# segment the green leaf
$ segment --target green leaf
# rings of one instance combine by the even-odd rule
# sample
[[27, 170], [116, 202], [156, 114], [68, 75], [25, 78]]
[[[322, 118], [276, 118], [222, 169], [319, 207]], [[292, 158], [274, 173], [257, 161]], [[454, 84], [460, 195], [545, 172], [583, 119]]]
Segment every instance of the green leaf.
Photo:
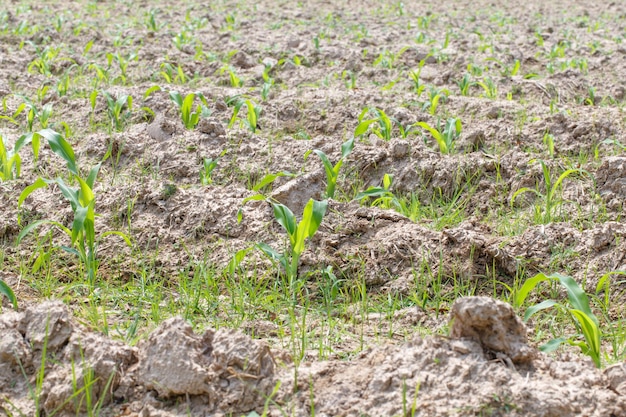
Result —
[[369, 119], [371, 120], [367, 120], [360, 122], [354, 132], [354, 137], [358, 137], [366, 133], [368, 129], [371, 124], [376, 122], [378, 120], [374, 119]]
[[[18, 199], [18, 209], [19, 209], [27, 197], [34, 191], [40, 188], [46, 187], [48, 184], [44, 179], [40, 178], [38, 178], [34, 183], [28, 186], [23, 190]], [[19, 217], [18, 219], [18, 225], [19, 223]]]
[[35, 136], [39, 135], [47, 139], [49, 145], [54, 152], [65, 160], [70, 171], [76, 176], [80, 176], [76, 163], [74, 151], [70, 144], [58, 133], [51, 129], [44, 129], [37, 132]]
[[554, 339], [550, 341], [539, 347], [539, 348], [542, 352], [546, 352], [546, 353], [555, 351], [562, 344], [566, 342], [567, 342], [567, 338], [565, 338], [561, 337], [561, 338]]
[[91, 169], [89, 174], [86, 180], [86, 183], [90, 189], [93, 189], [96, 177], [101, 166], [101, 162]]
[[528, 308], [525, 313], [524, 316], [524, 320], [525, 322], [529, 320], [534, 314], [540, 311], [551, 307], [557, 304], [555, 301], [551, 300], [546, 300], [542, 302]]
[[291, 210], [286, 206], [282, 204], [272, 203], [274, 214], [277, 221], [287, 232], [292, 242], [292, 247], [295, 246], [295, 234], [297, 230], [296, 224], [296, 220], [295, 216]]
[[176, 104], [179, 109], [181, 109], [183, 104], [183, 100], [182, 97], [179, 92], [172, 90], [173, 91], [169, 91], [169, 95], [172, 101]]
[[582, 311], [586, 315], [598, 326], [598, 320], [592, 312], [590, 308], [588, 297], [584, 291], [573, 278], [556, 273], [550, 276], [550, 278], [555, 278], [559, 280], [562, 285], [566, 288], [569, 300], [574, 309]]
[[277, 173], [265, 175], [252, 189], [254, 191], [258, 191], [262, 189], [268, 185], [274, 182], [277, 178], [286, 176], [289, 177], [295, 177], [296, 175], [291, 173], [287, 171], [282, 171]]
[[18, 307], [17, 298], [12, 290], [4, 281], [0, 279], [0, 294], [4, 294], [9, 300], [12, 304], [15, 310], [16, 309], [17, 311]]
[[47, 220], [38, 220], [26, 226], [20, 233], [17, 238], [16, 243], [19, 244], [23, 239], [27, 235], [32, 231], [38, 227], [42, 225], [47, 224], [53, 225], [58, 227], [69, 236], [71, 237], [72, 234], [70, 230], [59, 222]]
[[517, 292], [515, 296], [514, 303], [514, 307], [521, 307], [530, 292], [541, 282], [550, 280], [550, 278], [543, 273], [539, 273], [533, 277], [526, 280], [522, 286]]
[[152, 93], [157, 91], [161, 91], [161, 87], [157, 85], [155, 85], [146, 90], [146, 91], [144, 94], [144, 100], [149, 97]]
[[369, 187], [368, 189], [362, 192], [358, 193], [356, 197], [355, 196], [355, 200], [361, 200], [365, 198], [372, 197], [378, 197], [385, 196], [391, 194], [387, 189], [380, 187]]
[[601, 368], [600, 352], [601, 344], [600, 337], [600, 333], [597, 320], [594, 316], [590, 316], [583, 311], [576, 309], [571, 309], [570, 312], [575, 319], [579, 322], [586, 342], [587, 352], [583, 348], [583, 352], [591, 357], [597, 367]]
[[353, 151], [355, 143], [354, 141], [354, 137], [353, 137], [342, 144], [341, 148], [342, 158], [344, 159]]

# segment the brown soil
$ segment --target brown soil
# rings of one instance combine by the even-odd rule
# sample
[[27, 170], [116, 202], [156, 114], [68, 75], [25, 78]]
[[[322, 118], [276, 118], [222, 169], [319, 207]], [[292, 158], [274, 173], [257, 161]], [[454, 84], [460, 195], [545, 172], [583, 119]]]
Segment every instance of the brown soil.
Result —
[[[404, 126], [421, 121], [437, 123], [415, 93], [407, 73], [425, 59], [421, 81], [451, 93], [437, 114], [463, 119], [463, 132], [452, 155], [441, 154], [428, 135], [402, 138], [397, 128], [389, 142], [373, 134], [359, 140], [345, 164], [326, 218], [301, 259], [301, 276], [332, 266], [339, 277], [361, 277], [371, 293], [407, 296], [416, 287], [416, 270], [469, 282], [478, 295], [502, 294], [503, 286], [540, 271], [568, 273], [593, 293], [600, 277], [609, 271], [626, 270], [626, 153], [604, 139], [626, 142], [623, 25], [626, 8], [620, 2], [570, 1], [511, 3], [506, 1], [395, 3], [280, 2], [264, 0], [251, 6], [197, 5], [181, 7], [160, 3], [156, 21], [168, 24], [153, 34], [143, 24], [147, 12], [161, 2], [96, 2], [92, 5], [57, 3], [0, 11], [0, 95], [6, 107], [0, 115], [12, 115], [22, 101], [13, 92], [36, 98], [36, 88], [48, 83], [51, 91], [43, 100], [53, 105], [52, 127], [63, 132], [62, 121], [72, 128], [68, 137], [84, 170], [105, 158], [95, 188], [98, 231], [130, 230], [133, 249], [112, 238], [101, 246], [99, 279], [123, 282], [136, 276], [140, 263], [176, 277], [188, 264], [203, 262], [224, 269], [235, 252], [263, 241], [282, 248], [285, 236], [266, 201], [241, 202], [255, 193], [250, 186], [268, 173], [287, 171], [299, 175], [279, 178], [267, 193], [299, 214], [309, 198], [322, 199], [326, 178], [319, 159], [308, 151], [319, 148], [337, 162], [341, 144], [353, 133], [363, 107], [378, 107]], [[22, 308], [14, 313], [5, 298], [0, 322], [0, 414], [69, 415], [86, 412], [84, 396], [70, 397], [86, 383], [93, 397], [105, 399], [102, 415], [240, 415], [263, 410], [267, 397], [271, 415], [410, 415], [415, 400], [416, 415], [626, 416], [626, 369], [622, 362], [601, 370], [569, 351], [556, 359], [540, 353], [527, 340], [526, 329], [507, 304], [483, 298], [460, 299], [433, 312], [412, 307], [393, 313], [402, 340], [382, 347], [371, 333], [391, 331], [377, 313], [346, 319], [367, 326], [350, 334], [327, 361], [308, 359], [297, 366], [275, 343], [275, 323], [259, 320], [242, 323], [241, 330], [265, 341], [229, 329], [206, 330], [199, 336], [180, 317], [167, 320], [134, 347], [83, 327], [61, 302], [45, 302], [21, 269], [35, 260], [35, 238], [14, 246], [23, 222], [46, 218], [71, 227], [72, 212], [55, 187], [35, 191], [18, 211], [18, 195], [39, 176], [65, 176], [65, 167], [46, 145], [35, 162], [29, 147], [23, 148], [21, 178], [0, 183], [1, 278], [14, 288]], [[124, 83], [114, 61], [108, 92], [133, 96], [133, 113], [122, 132], [105, 133], [108, 121], [102, 96], [92, 114], [88, 97], [95, 72], [71, 70], [72, 62], [85, 69], [90, 60], [106, 66], [106, 53], [116, 51], [125, 56], [137, 50], [139, 60], [130, 62]], [[531, 208], [535, 194], [520, 195], [511, 209], [512, 196], [522, 187], [543, 189], [543, 171], [536, 159], [542, 159], [554, 174], [581, 167], [588, 173], [563, 181], [563, 222], [503, 224], [497, 213]], [[444, 213], [415, 221], [395, 212], [351, 201], [356, 191], [380, 185], [385, 173], [393, 174], [393, 193], [412, 194], [423, 206], [459, 198], [460, 216], [448, 224], [438, 224]], [[185, 129], [166, 90], [144, 95], [155, 83], [185, 93], [200, 91], [212, 112], [192, 130]], [[233, 111], [225, 102], [234, 94], [246, 94], [263, 106], [259, 131], [252, 133], [243, 126], [226, 127]], [[485, 68], [497, 86], [497, 97], [488, 99], [477, 85], [462, 97], [457, 84], [470, 65]], [[61, 55], [52, 60], [48, 76], [28, 68], [44, 45], [63, 45]], [[160, 73], [165, 62], [199, 79], [188, 85], [166, 86]], [[252, 250], [243, 265], [266, 278], [277, 275], [269, 261]], [[208, 55], [199, 57], [193, 43], [176, 49], [171, 39], [187, 24]], [[17, 125], [0, 119], [0, 132], [10, 146], [25, 132], [23, 113]], [[210, 185], [200, 186], [200, 169], [203, 158], [220, 158]], [[62, 97], [52, 90], [67, 69], [80, 88]], [[76, 260], [58, 253], [55, 274], [69, 276], [77, 270]], [[275, 82], [267, 101], [262, 102], [259, 92], [266, 64]], [[219, 59], [226, 61], [244, 81], [244, 88], [232, 87]], [[416, 326], [437, 334], [447, 327], [448, 309], [453, 319], [448, 336], [414, 336]], [[396, 53], [408, 47], [388, 69], [374, 61], [388, 52]], [[553, 58], [554, 72], [546, 70], [547, 56], [559, 45], [567, 45], [564, 55]], [[623, 299], [615, 295], [610, 316], [624, 320]], [[45, 374], [37, 404], [30, 393], [42, 368]], [[53, 228], [50, 245], [67, 245], [67, 237]], [[555, 136], [554, 155], [549, 155], [543, 140], [546, 131]], [[51, 15], [65, 16], [63, 33], [53, 29]], [[360, 337], [372, 347], [351, 358]], [[356, 88], [347, 88], [347, 71], [357, 74]], [[16, 33], [20, 21], [40, 29]], [[520, 74], [505, 74], [517, 59], [521, 65]], [[89, 40], [95, 40], [89, 54], [81, 54]], [[226, 17], [234, 11], [234, 27], [229, 29]], [[434, 43], [414, 41], [420, 32]], [[613, 294], [621, 294], [624, 283], [615, 283]], [[82, 300], [65, 300], [72, 311]], [[440, 49], [449, 28], [450, 45]], [[418, 28], [418, 17], [432, 19]], [[36, 232], [45, 239], [50, 228]]]

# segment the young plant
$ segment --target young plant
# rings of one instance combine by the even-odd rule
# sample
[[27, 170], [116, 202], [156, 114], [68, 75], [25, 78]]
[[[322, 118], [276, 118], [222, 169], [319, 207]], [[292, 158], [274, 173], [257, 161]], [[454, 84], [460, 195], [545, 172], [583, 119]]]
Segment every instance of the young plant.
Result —
[[524, 187], [517, 190], [511, 197], [511, 207], [513, 207], [516, 199], [519, 195], [529, 192], [533, 193], [542, 200], [543, 205], [539, 204], [535, 205], [535, 214], [534, 218], [537, 223], [544, 224], [550, 223], [554, 218], [553, 211], [565, 202], [557, 194], [563, 181], [570, 176], [577, 174], [583, 174], [591, 176], [591, 174], [585, 170], [581, 169], [568, 169], [561, 174], [553, 184], [552, 177], [550, 169], [543, 160], [538, 160], [542, 168], [545, 192], [542, 192], [535, 188]]
[[[95, 196], [93, 192], [94, 183], [101, 164], [94, 166], [86, 177], [82, 177], [76, 162], [74, 151], [70, 144], [58, 133], [50, 129], [45, 129], [31, 135], [38, 140], [42, 138], [47, 139], [50, 148], [65, 161], [72, 178], [79, 184], [79, 188], [71, 188], [60, 178], [52, 179], [38, 178], [34, 183], [23, 190], [18, 199], [18, 210], [22, 205], [26, 198], [37, 189], [52, 185], [56, 185], [69, 203], [74, 214], [74, 218], [71, 229], [56, 221], [44, 219], [30, 223], [19, 233], [17, 240], [18, 244], [32, 231], [40, 226], [48, 224], [57, 227], [70, 237], [71, 246], [60, 246], [67, 252], [78, 256], [85, 269], [86, 275], [89, 285], [93, 288], [97, 272], [98, 264], [96, 254], [99, 240], [109, 235], [115, 234], [123, 238], [130, 247], [130, 239], [126, 234], [116, 231], [107, 231], [96, 238], [95, 227]], [[18, 216], [18, 225], [22, 222]]]
[[[366, 133], [371, 126], [374, 134], [386, 141], [391, 140], [391, 135], [393, 126], [390, 118], [386, 115], [384, 111], [376, 108], [371, 108], [365, 107], [358, 118], [359, 123], [356, 128], [353, 136], [356, 138], [361, 136]], [[367, 114], [375, 116], [371, 119], [363, 120]]]
[[463, 78], [459, 81], [457, 81], [457, 85], [459, 86], [460, 92], [462, 96], [468, 96], [470, 88], [476, 84], [471, 80], [471, 75], [466, 73]]
[[383, 177], [383, 187], [370, 187], [366, 190], [357, 194], [354, 200], [360, 201], [365, 199], [374, 198], [370, 205], [374, 207], [379, 207], [383, 209], [388, 209], [392, 208], [399, 209], [401, 208], [401, 202], [390, 190], [393, 180], [393, 176], [389, 174], [385, 174]]
[[[202, 93], [198, 92], [188, 94], [183, 98], [179, 92], [172, 90], [169, 93], [170, 98], [176, 105], [180, 112], [182, 121], [185, 127], [191, 130], [198, 124], [201, 116], [205, 117], [209, 115], [210, 111], [208, 107], [208, 102]], [[144, 94], [144, 100], [156, 91], [161, 91], [160, 87], [155, 85], [148, 89]], [[195, 112], [193, 109], [194, 102], [196, 97], [200, 98], [201, 103], [197, 106]]]
[[[122, 131], [126, 120], [130, 117], [132, 109], [132, 97], [129, 95], [123, 94], [116, 98], [106, 91], [102, 91], [102, 94], [105, 98], [107, 109], [107, 114], [111, 123], [111, 126], [117, 131]], [[94, 90], [90, 95], [90, 101], [92, 112], [95, 111], [97, 95], [98, 95], [98, 90]]]
[[262, 75], [264, 82], [261, 89], [261, 95], [262, 101], [267, 101], [270, 91], [271, 88], [275, 83], [274, 79], [270, 77], [269, 73], [272, 67], [268, 65], [266, 65]]
[[[573, 278], [559, 274], [547, 275], [540, 273], [535, 276], [526, 280], [515, 296], [515, 306], [520, 307], [533, 289], [542, 282], [549, 281], [559, 282], [567, 291], [569, 305], [565, 305], [552, 300], [546, 300], [528, 308], [524, 315], [524, 321], [528, 321], [535, 313], [554, 306], [568, 313], [574, 324], [580, 333], [566, 338], [562, 337], [552, 340], [539, 348], [548, 352], [555, 350], [563, 343], [579, 347], [583, 353], [591, 358], [597, 367], [601, 368], [601, 334], [598, 320], [591, 310], [588, 297]], [[579, 340], [581, 333], [584, 340]]]
[[[240, 124], [245, 124], [251, 132], [256, 133], [257, 129], [260, 129], [258, 122], [262, 109], [261, 106], [257, 105], [251, 100], [235, 96], [226, 103], [230, 105], [234, 104], [233, 112], [227, 128], [232, 128], [239, 117]], [[246, 118], [242, 118], [239, 113], [244, 105], [246, 109]]]
[[19, 141], [12, 149], [8, 149], [4, 139], [1, 135], [0, 137], [0, 181], [7, 181], [19, 177], [21, 166], [21, 159], [18, 152], [23, 144], [23, 141]]
[[214, 159], [210, 158], [203, 158], [203, 165], [200, 173], [201, 185], [209, 185], [213, 182], [212, 177], [212, 172], [217, 166], [220, 157]]
[[449, 94], [449, 90], [443, 89], [439, 90], [431, 86], [428, 96], [428, 100], [423, 104], [423, 110], [428, 110], [431, 115], [435, 115], [437, 111], [439, 103], [443, 98], [443, 102], [446, 101]]
[[357, 88], [356, 85], [357, 78], [357, 74], [353, 71], [349, 70], [344, 70], [341, 77], [346, 87], [347, 88], [352, 90]]
[[454, 147], [454, 141], [460, 136], [462, 129], [462, 124], [460, 119], [456, 118], [449, 118], [444, 126], [440, 123], [438, 127], [433, 127], [425, 122], [419, 122], [415, 124], [417, 126], [427, 130], [436, 141], [442, 154], [448, 154], [452, 152]]
[[485, 95], [486, 97], [491, 99], [495, 99], [497, 98], [498, 90], [496, 85], [490, 77], [489, 77], [483, 81], [476, 82], [476, 86], [477, 85], [484, 89]]
[[15, 118], [24, 111], [27, 110], [26, 115], [27, 127], [29, 132], [33, 132], [34, 121], [38, 119], [42, 129], [48, 128], [49, 120], [52, 113], [52, 104], [48, 103], [39, 108], [30, 100], [26, 97], [16, 93], [16, 97], [20, 98], [23, 102], [17, 108], [12, 118], [6, 116], [2, 117], [7, 119], [16, 123]]
[[289, 286], [291, 289], [298, 278], [298, 266], [300, 257], [305, 248], [306, 239], [313, 237], [319, 227], [327, 209], [328, 200], [320, 201], [310, 199], [304, 208], [301, 221], [298, 224], [296, 218], [292, 211], [285, 205], [271, 202], [273, 209], [275, 218], [287, 233], [289, 240], [289, 245], [283, 253], [278, 252], [265, 243], [258, 243], [257, 246], [268, 258], [274, 262], [279, 262], [285, 271]]
[[354, 147], [354, 138], [352, 138], [342, 144], [341, 149], [342, 156], [338, 162], [333, 166], [324, 152], [320, 150], [314, 150], [314, 151], [322, 161], [325, 171], [327, 179], [326, 190], [325, 194], [326, 198], [334, 198], [335, 190], [339, 172], [343, 164], [347, 157], [352, 151]]
[[425, 89], [425, 85], [421, 83], [420, 78], [421, 71], [425, 64], [426, 60], [428, 56], [420, 61], [417, 69], [409, 72], [409, 77], [413, 82], [414, 91], [419, 99]]

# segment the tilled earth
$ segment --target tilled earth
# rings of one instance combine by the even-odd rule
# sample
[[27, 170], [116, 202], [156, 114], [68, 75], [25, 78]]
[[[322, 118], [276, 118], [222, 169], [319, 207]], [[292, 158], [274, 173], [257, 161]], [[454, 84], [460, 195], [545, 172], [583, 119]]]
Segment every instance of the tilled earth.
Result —
[[[0, 7], [0, 96], [3, 102], [0, 131], [9, 148], [27, 131], [25, 111], [11, 119], [26, 96], [40, 109], [51, 103], [50, 127], [67, 136], [84, 171], [104, 159], [94, 190], [97, 200], [96, 231], [125, 230], [134, 242], [131, 249], [112, 237], [99, 247], [99, 281], [134, 280], [145, 263], [176, 280], [188, 265], [202, 262], [223, 270], [236, 252], [264, 241], [280, 249], [286, 240], [267, 201], [243, 201], [257, 193], [252, 186], [267, 174], [289, 171], [262, 192], [300, 214], [308, 198], [323, 199], [326, 182], [323, 166], [312, 150], [321, 149], [333, 161], [340, 159], [341, 144], [352, 136], [364, 108], [380, 108], [394, 121], [390, 140], [383, 140], [372, 131], [358, 138], [343, 166], [327, 215], [301, 258], [300, 276], [313, 276], [330, 265], [346, 281], [358, 277], [371, 294], [409, 297], [424, 276], [438, 277], [443, 290], [462, 280], [477, 295], [503, 295], [506, 287], [540, 272], [570, 274], [592, 294], [604, 273], [626, 269], [626, 171], [624, 102], [626, 65], [625, 6], [619, 2], [563, 1], [522, 3], [445, 0], [428, 4], [391, 3], [269, 2], [172, 5], [158, 2], [13, 3]], [[464, 301], [475, 310], [470, 321], [448, 325], [448, 310], [457, 320], [463, 309], [448, 299], [437, 308], [412, 306], [392, 313], [400, 340], [381, 347], [368, 330], [382, 327], [376, 314], [368, 315], [325, 362], [307, 354], [298, 366], [275, 342], [275, 323], [249, 321], [240, 328], [256, 338], [226, 329], [195, 334], [182, 319], [168, 319], [136, 346], [129, 346], [78, 324], [72, 315], [84, 298], [44, 303], [31, 267], [43, 245], [68, 245], [67, 236], [55, 229], [39, 229], [36, 236], [14, 245], [24, 223], [46, 218], [71, 227], [73, 214], [55, 186], [35, 191], [18, 210], [18, 196], [39, 177], [67, 176], [59, 158], [43, 142], [37, 162], [24, 146], [20, 178], [0, 183], [1, 278], [13, 287], [22, 307], [15, 313], [4, 299], [0, 325], [0, 409], [6, 414], [73, 415], [90, 407], [72, 396], [84, 383], [103, 404], [104, 415], [240, 415], [269, 408], [271, 415], [626, 415], [626, 370], [620, 361], [600, 372], [572, 350], [555, 359], [539, 353], [508, 306], [493, 300]], [[353, 200], [358, 192], [382, 184], [385, 173], [393, 176], [390, 192], [413, 203], [414, 217]], [[462, 119], [462, 131], [451, 154], [442, 154], [431, 136], [416, 126], [405, 135], [401, 130], [421, 121], [433, 126], [452, 117]], [[167, 91], [202, 92], [208, 108], [195, 129], [186, 129]], [[132, 109], [119, 130], [111, 128], [102, 92], [91, 108], [90, 95], [93, 90], [132, 97]], [[262, 107], [256, 133], [238, 121], [229, 127], [235, 95], [251, 99]], [[275, 267], [257, 251], [250, 251], [241, 265], [266, 278], [276, 276]], [[624, 321], [623, 282], [611, 282], [610, 320]], [[55, 250], [50, 275], [76, 275], [76, 260]], [[199, 182], [203, 159], [219, 160], [207, 186]], [[502, 318], [503, 331], [476, 318], [486, 314]], [[422, 335], [450, 328], [450, 337], [411, 335], [420, 326]], [[421, 94], [409, 75], [421, 66]], [[428, 97], [440, 92], [439, 106], [434, 110]], [[263, 98], [264, 74], [274, 81]], [[474, 83], [463, 93], [461, 80], [467, 75]], [[620, 360], [619, 344], [604, 347]], [[486, 342], [494, 332], [502, 341], [494, 346]], [[551, 187], [566, 170], [573, 170], [558, 186]], [[233, 87], [229, 70], [244, 82]], [[145, 25], [152, 10], [156, 26]], [[370, 347], [355, 355], [355, 344]], [[145, 95], [154, 84], [162, 89]]]

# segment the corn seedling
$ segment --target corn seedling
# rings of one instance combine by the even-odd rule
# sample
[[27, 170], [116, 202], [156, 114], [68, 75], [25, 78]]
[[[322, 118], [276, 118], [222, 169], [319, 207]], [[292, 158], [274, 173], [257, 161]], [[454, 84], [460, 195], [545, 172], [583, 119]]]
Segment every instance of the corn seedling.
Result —
[[463, 96], [468, 96], [470, 88], [476, 84], [471, 80], [471, 75], [466, 73], [462, 79], [458, 81], [457, 82], [457, 86], [458, 84], [460, 90], [460, 94]]
[[414, 91], [419, 98], [425, 89], [425, 85], [421, 83], [420, 79], [421, 71], [425, 65], [426, 61], [430, 55], [428, 55], [419, 62], [417, 69], [409, 72], [409, 77], [413, 82]]
[[269, 72], [272, 68], [270, 66], [266, 66], [264, 70], [262, 75], [264, 82], [261, 89], [261, 97], [263, 101], [267, 101], [270, 91], [271, 87], [275, 84], [274, 79], [269, 76]]
[[342, 144], [341, 149], [342, 156], [334, 166], [330, 161], [324, 152], [320, 150], [314, 150], [321, 160], [324, 166], [327, 181], [325, 194], [327, 198], [332, 198], [334, 197], [337, 180], [340, 169], [347, 157], [352, 151], [354, 147], [354, 138], [352, 138]]
[[244, 83], [242, 79], [239, 77], [237, 75], [233, 69], [229, 67], [225, 68], [227, 69], [222, 69], [222, 74], [225, 70], [229, 73], [229, 78], [230, 86], [234, 88], [238, 88], [243, 87]]
[[566, 338], [562, 337], [552, 340], [539, 348], [548, 352], [556, 350], [563, 342], [579, 347], [583, 353], [591, 358], [597, 367], [601, 368], [601, 334], [598, 320], [591, 310], [588, 297], [572, 277], [559, 274], [547, 275], [540, 273], [533, 277], [527, 279], [515, 295], [515, 306], [520, 307], [533, 289], [543, 281], [557, 281], [566, 289], [568, 296], [568, 306], [552, 300], [547, 300], [530, 307], [525, 311], [524, 320], [528, 321], [535, 313], [554, 306], [567, 312], [578, 330], [582, 335], [584, 340], [579, 340], [580, 334]]
[[353, 71], [349, 70], [344, 70], [342, 73], [342, 77], [341, 77], [347, 89], [357, 89], [356, 84], [357, 76]]
[[203, 158], [203, 162], [202, 167], [200, 174], [201, 184], [204, 185], [209, 185], [213, 182], [212, 178], [212, 174], [213, 170], [217, 167], [220, 157], [226, 154], [227, 150], [224, 150], [219, 157], [214, 159], [210, 158]]
[[2, 295], [6, 296], [16, 310], [17, 310], [18, 306], [17, 299], [14, 293], [10, 287], [1, 279], [0, 280], [0, 295]]
[[21, 168], [21, 159], [19, 155], [20, 148], [25, 144], [24, 140], [19, 140], [12, 149], [7, 149], [7, 145], [3, 137], [0, 135], [0, 181], [7, 181], [19, 177]]
[[535, 205], [534, 210], [534, 219], [536, 223], [545, 224], [549, 223], [554, 220], [554, 211], [565, 202], [558, 195], [562, 182], [569, 177], [578, 174], [591, 176], [591, 174], [585, 170], [581, 169], [568, 169], [561, 174], [553, 184], [552, 177], [550, 169], [543, 160], [538, 160], [542, 168], [545, 192], [542, 192], [535, 188], [524, 187], [517, 190], [511, 197], [511, 207], [513, 207], [517, 197], [525, 193], [530, 192], [536, 195], [543, 203], [543, 205], [539, 204]]
[[[386, 141], [391, 140], [391, 135], [393, 126], [390, 118], [386, 115], [384, 111], [376, 108], [371, 108], [365, 107], [358, 118], [358, 124], [353, 136], [357, 138], [365, 134], [371, 126], [374, 134]], [[375, 116], [371, 119], [363, 120], [366, 115]]]
[[[95, 228], [95, 196], [93, 192], [94, 183], [101, 164], [92, 167], [87, 177], [82, 177], [76, 162], [74, 151], [70, 144], [58, 133], [50, 129], [46, 129], [35, 133], [31, 136], [38, 139], [45, 138], [53, 152], [60, 156], [65, 162], [73, 180], [78, 182], [79, 188], [71, 188], [60, 178], [52, 179], [38, 178], [34, 183], [23, 190], [18, 199], [18, 210], [22, 205], [26, 198], [33, 192], [38, 189], [53, 185], [57, 186], [65, 198], [69, 201], [74, 217], [71, 229], [58, 222], [46, 219], [33, 222], [24, 227], [16, 239], [18, 244], [32, 231], [43, 225], [49, 225], [56, 226], [70, 238], [71, 246], [60, 246], [63, 250], [77, 256], [85, 269], [88, 281], [92, 289], [95, 282], [98, 264], [96, 254], [99, 240], [107, 236], [114, 234], [123, 238], [130, 247], [130, 239], [126, 234], [116, 231], [107, 231], [96, 237]], [[18, 225], [22, 218], [18, 217]]]
[[[122, 131], [126, 120], [130, 117], [132, 109], [132, 97], [129, 95], [123, 94], [116, 98], [106, 91], [102, 91], [102, 95], [105, 97], [107, 109], [107, 114], [111, 123], [111, 126], [117, 131]], [[98, 93], [97, 89], [90, 94], [90, 101], [93, 112], [95, 110], [96, 100]]]
[[460, 119], [456, 118], [450, 118], [444, 125], [439, 122], [439, 126], [433, 127], [425, 122], [419, 122], [415, 124], [417, 126], [427, 130], [436, 141], [439, 147], [440, 152], [444, 154], [448, 154], [452, 152], [454, 147], [454, 141], [460, 136], [462, 129], [462, 124]]
[[543, 137], [543, 142], [546, 147], [547, 147], [550, 158], [554, 157], [554, 153], [555, 151], [554, 146], [554, 142], [555, 136], [548, 132], [546, 132]]
[[401, 205], [400, 201], [390, 190], [393, 180], [393, 176], [389, 174], [385, 174], [383, 177], [383, 187], [370, 187], [366, 190], [357, 194], [355, 198], [356, 201], [360, 201], [371, 198], [373, 199], [370, 205], [374, 207], [379, 207], [383, 209], [389, 209], [391, 208], [400, 209]]
[[435, 115], [437, 111], [440, 102], [442, 98], [444, 103], [447, 99], [449, 94], [449, 90], [443, 89], [439, 90], [431, 86], [428, 96], [428, 100], [423, 104], [423, 110], [428, 110], [431, 115]]
[[49, 119], [52, 113], [52, 104], [48, 103], [39, 109], [31, 100], [21, 95], [16, 95], [16, 97], [20, 98], [23, 102], [19, 105], [12, 118], [6, 118], [15, 122], [15, 118], [24, 111], [26, 115], [27, 128], [29, 132], [32, 132], [35, 120], [38, 120], [42, 129], [48, 128]]
[[161, 69], [160, 74], [165, 80], [169, 84], [184, 84], [188, 82], [188, 78], [181, 66], [177, 65], [176, 71], [170, 63], [161, 63]]
[[172, 41], [174, 45], [178, 50], [182, 51], [185, 46], [190, 44], [192, 40], [192, 35], [187, 32], [186, 30], [182, 30], [182, 31], [176, 34], [172, 39]]
[[31, 73], [36, 69], [36, 72], [48, 77], [52, 76], [51, 67], [52, 69], [52, 63], [54, 62], [61, 51], [61, 47], [56, 47], [46, 46], [42, 48], [30, 41], [26, 42], [35, 48], [35, 52], [37, 56], [28, 66], [28, 72]]
[[496, 84], [493, 81], [490, 77], [489, 77], [482, 81], [476, 82], [476, 86], [477, 85], [484, 89], [485, 95], [485, 97], [492, 99], [496, 99], [497, 97], [498, 92]]
[[[227, 128], [232, 128], [237, 120], [238, 119], [240, 120], [240, 124], [245, 124], [250, 131], [254, 133], [260, 128], [258, 122], [262, 110], [261, 106], [257, 105], [251, 100], [236, 96], [227, 101], [227, 105], [233, 105], [233, 112]], [[242, 118], [240, 115], [240, 110], [244, 105], [246, 109], [246, 118]]]
[[138, 56], [136, 52], [131, 53], [127, 56], [123, 56], [116, 52], [115, 54], [109, 53], [106, 54], [108, 65], [110, 67], [113, 61], [117, 62], [120, 72], [120, 76], [115, 80], [119, 79], [122, 84], [126, 84], [127, 76], [127, 69], [130, 62], [138, 60]]
[[156, 19], [156, 15], [160, 12], [159, 9], [151, 9], [150, 11], [146, 13], [146, 17], [144, 23], [144, 24], [146, 28], [149, 32], [154, 33], [158, 32], [161, 28], [165, 26], [165, 23], [159, 24], [157, 24]]
[[[264, 189], [270, 185], [277, 179], [281, 177], [288, 177], [292, 178], [296, 177], [296, 174], [291, 173], [287, 171], [279, 171], [281, 172], [267, 174], [256, 183], [252, 188], [253, 191], [260, 192]], [[266, 198], [262, 195], [257, 196], [262, 199]]]
[[319, 227], [327, 209], [328, 200], [320, 201], [310, 199], [304, 208], [301, 221], [298, 224], [296, 217], [288, 207], [282, 204], [271, 202], [276, 221], [282, 226], [287, 233], [289, 240], [289, 245], [283, 253], [280, 253], [265, 243], [258, 243], [257, 248], [261, 250], [272, 262], [278, 262], [285, 269], [286, 277], [291, 290], [298, 277], [298, 266], [300, 257], [305, 248], [305, 243], [307, 239], [313, 237]]
[[[204, 95], [198, 92], [188, 94], [183, 98], [179, 92], [172, 90], [169, 93], [170, 98], [176, 105], [180, 113], [182, 121], [186, 129], [193, 129], [198, 123], [201, 116], [207, 117], [210, 112], [208, 108], [208, 103]], [[154, 86], [147, 91], [145, 95], [146, 97], [155, 91], [160, 90], [159, 86]], [[193, 108], [194, 102], [197, 96], [201, 102], [196, 108], [194, 112]]]

